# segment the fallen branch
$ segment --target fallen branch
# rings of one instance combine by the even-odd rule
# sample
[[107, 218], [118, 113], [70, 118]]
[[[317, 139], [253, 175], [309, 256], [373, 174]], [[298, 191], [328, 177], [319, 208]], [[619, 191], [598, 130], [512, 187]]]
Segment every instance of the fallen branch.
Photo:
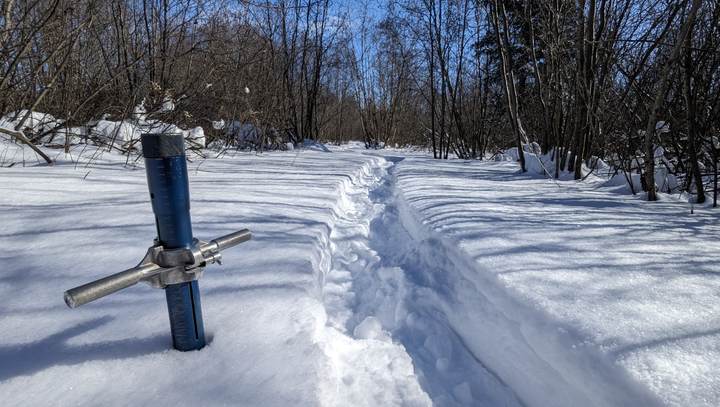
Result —
[[0, 132], [7, 134], [15, 138], [21, 142], [27, 145], [34, 151], [44, 159], [48, 164], [52, 165], [52, 160], [28, 139], [24, 135], [22, 131], [17, 131], [11, 130], [1, 127], [0, 128]]

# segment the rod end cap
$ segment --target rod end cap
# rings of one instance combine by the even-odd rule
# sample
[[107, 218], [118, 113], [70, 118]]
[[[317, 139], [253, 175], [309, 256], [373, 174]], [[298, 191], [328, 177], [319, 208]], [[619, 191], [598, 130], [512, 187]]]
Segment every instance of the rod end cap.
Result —
[[146, 133], [141, 135], [141, 142], [143, 154], [145, 158], [163, 158], [180, 157], [185, 156], [185, 146], [183, 134], [152, 134]]

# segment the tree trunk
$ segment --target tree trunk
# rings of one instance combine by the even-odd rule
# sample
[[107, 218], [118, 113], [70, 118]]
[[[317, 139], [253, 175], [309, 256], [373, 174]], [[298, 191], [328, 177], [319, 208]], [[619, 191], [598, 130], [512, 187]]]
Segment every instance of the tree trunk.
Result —
[[431, 104], [430, 108], [432, 141], [433, 153], [434, 158], [437, 159], [441, 157], [438, 157], [436, 142], [435, 113], [435, 98], [436, 94], [434, 78], [434, 72], [435, 66], [434, 62], [435, 44], [433, 36], [433, 29], [434, 23], [433, 19], [434, 13], [434, 1], [430, 0], [430, 22], [429, 26], [430, 46], [430, 65], [429, 69], [430, 79]]
[[[526, 168], [521, 136], [519, 129], [517, 99], [517, 95], [515, 87], [510, 50], [507, 16], [503, 3], [498, 4], [498, 0], [494, 0], [492, 10], [491, 16], [495, 30], [496, 41], [500, 56], [501, 74], [503, 81], [503, 87], [507, 101], [507, 110], [511, 128], [517, 145], [520, 164], [522, 172], [526, 172]], [[500, 25], [502, 22], [502, 35]]]
[[691, 44], [692, 32], [685, 37], [685, 66], [683, 70], [683, 90], [685, 102], [686, 117], [688, 126], [688, 149], [690, 164], [695, 180], [697, 195], [697, 204], [705, 203], [705, 197], [702, 176], [700, 172], [697, 154], [697, 149], [696, 136], [697, 132], [696, 119], [696, 106], [697, 102], [692, 97], [691, 81], [692, 69], [692, 55]]
[[646, 127], [645, 138], [645, 172], [644, 183], [647, 193], [647, 201], [657, 201], [657, 196], [655, 186], [655, 176], [654, 178], [655, 166], [653, 140], [655, 133], [658, 120], [658, 113], [665, 95], [670, 70], [678, 59], [680, 50], [691, 27], [694, 23], [697, 12], [703, 0], [693, 0], [692, 6], [685, 22], [683, 23], [682, 28], [669, 57], [662, 69], [657, 92], [655, 98]]

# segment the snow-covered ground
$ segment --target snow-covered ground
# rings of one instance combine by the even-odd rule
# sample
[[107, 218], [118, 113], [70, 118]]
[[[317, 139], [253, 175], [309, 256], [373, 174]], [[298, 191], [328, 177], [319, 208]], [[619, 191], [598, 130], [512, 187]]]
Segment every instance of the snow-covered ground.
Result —
[[253, 240], [223, 252], [223, 266], [210, 265], [199, 283], [209, 345], [198, 353], [173, 351], [164, 294], [141, 284], [72, 310], [63, 303], [62, 291], [136, 265], [156, 234], [141, 160], [136, 164], [115, 153], [96, 154], [93, 146], [75, 146], [71, 154], [45, 149], [57, 164], [41, 166], [30, 151], [2, 141], [0, 149], [0, 259], [0, 326], [5, 338], [0, 344], [0, 404], [16, 406], [58, 405], [429, 406], [720, 406], [720, 265], [718, 211], [707, 205], [691, 207], [676, 197], [664, 196], [660, 202], [648, 203], [625, 192], [627, 188], [596, 181], [555, 183], [535, 175], [520, 175], [514, 162], [440, 161], [409, 151], [367, 151], [357, 144], [258, 154], [241, 152], [189, 162], [194, 236], [209, 239], [246, 227], [253, 232]]

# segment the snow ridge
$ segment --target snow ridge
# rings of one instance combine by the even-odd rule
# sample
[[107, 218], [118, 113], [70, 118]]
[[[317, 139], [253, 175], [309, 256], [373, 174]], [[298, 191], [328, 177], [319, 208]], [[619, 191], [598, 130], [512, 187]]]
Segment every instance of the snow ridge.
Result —
[[483, 265], [463, 251], [461, 244], [444, 230], [430, 230], [430, 223], [416, 205], [418, 199], [409, 200], [404, 189], [410, 186], [408, 174], [394, 176], [398, 211], [402, 225], [419, 245], [443, 260], [443, 264], [431, 276], [446, 281], [434, 281], [427, 287], [446, 287], [448, 293], [441, 301], [442, 318], [458, 339], [479, 362], [515, 391], [521, 404], [528, 406], [650, 406], [663, 405], [662, 401], [638, 383], [623, 369], [592, 346], [582, 347], [573, 345], [582, 342], [577, 335], [511, 290]]

